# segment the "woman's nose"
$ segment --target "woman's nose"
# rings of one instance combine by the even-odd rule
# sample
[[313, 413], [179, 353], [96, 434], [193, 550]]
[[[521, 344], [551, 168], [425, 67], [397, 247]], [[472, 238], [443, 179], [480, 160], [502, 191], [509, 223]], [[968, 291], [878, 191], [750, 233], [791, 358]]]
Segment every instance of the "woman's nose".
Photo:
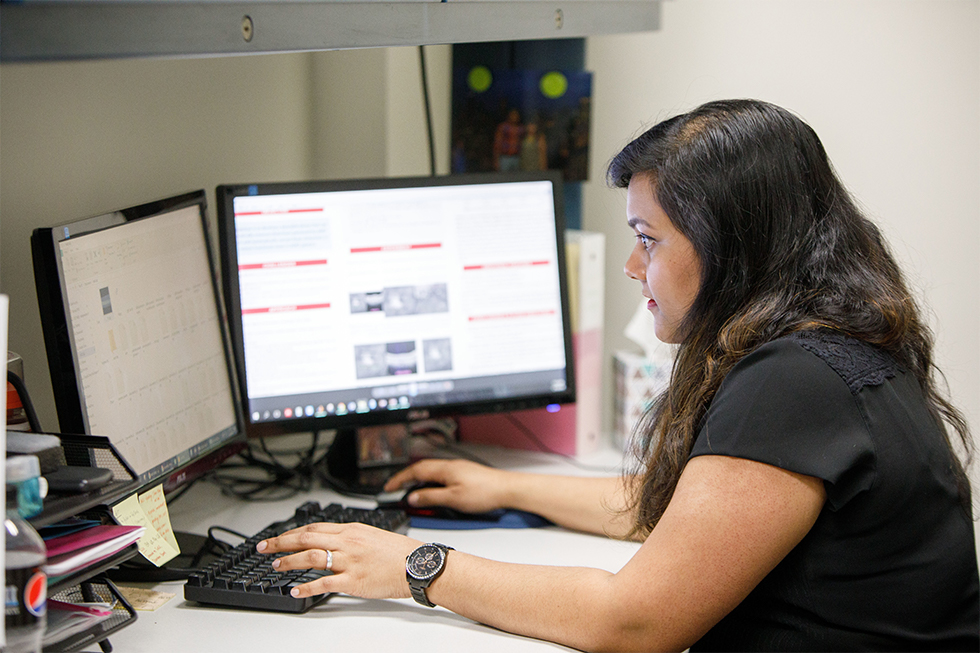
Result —
[[642, 274], [643, 266], [638, 264], [635, 247], [631, 252], [624, 266], [624, 272], [628, 278], [636, 280], [642, 280]]

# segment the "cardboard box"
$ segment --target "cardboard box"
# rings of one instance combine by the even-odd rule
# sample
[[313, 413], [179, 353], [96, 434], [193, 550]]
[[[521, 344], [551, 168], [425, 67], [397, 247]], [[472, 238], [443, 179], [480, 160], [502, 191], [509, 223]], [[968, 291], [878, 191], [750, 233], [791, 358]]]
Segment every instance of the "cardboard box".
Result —
[[670, 375], [670, 366], [660, 365], [639, 354], [619, 350], [614, 356], [614, 376], [615, 382], [614, 405], [614, 445], [625, 450], [631, 441], [632, 433], [636, 424], [659, 394], [666, 388]]

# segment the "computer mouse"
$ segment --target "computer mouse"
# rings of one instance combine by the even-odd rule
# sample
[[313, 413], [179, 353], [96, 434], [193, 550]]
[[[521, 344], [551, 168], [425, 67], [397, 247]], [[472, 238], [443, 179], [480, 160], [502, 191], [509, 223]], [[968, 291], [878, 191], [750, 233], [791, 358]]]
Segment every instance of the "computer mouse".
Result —
[[408, 498], [411, 493], [422, 489], [445, 486], [438, 483], [430, 482], [422, 482], [413, 484], [407, 488], [399, 500], [388, 503], [379, 503], [379, 507], [401, 509], [411, 516], [425, 517], [437, 519], [456, 520], [498, 521], [504, 511], [499, 510], [483, 513], [470, 513], [444, 506], [429, 506], [423, 507], [413, 506], [408, 503]]
[[408, 502], [408, 498], [412, 493], [423, 489], [446, 487], [440, 483], [432, 482], [418, 482], [410, 485], [406, 488], [399, 502], [405, 506], [409, 506]]

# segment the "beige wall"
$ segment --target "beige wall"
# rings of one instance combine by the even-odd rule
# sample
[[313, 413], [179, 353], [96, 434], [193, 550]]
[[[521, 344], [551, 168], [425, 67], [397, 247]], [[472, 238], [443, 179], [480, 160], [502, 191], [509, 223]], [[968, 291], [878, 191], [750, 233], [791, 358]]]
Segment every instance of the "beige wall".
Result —
[[[843, 180], [884, 231], [927, 308], [938, 337], [938, 363], [946, 373], [954, 399], [965, 410], [975, 431], [980, 431], [980, 2], [965, 0], [891, 2], [886, 0], [784, 1], [680, 0], [664, 4], [662, 29], [655, 33], [590, 38], [586, 66], [595, 73], [592, 177], [598, 181], [609, 158], [644, 126], [708, 100], [726, 97], [755, 97], [779, 103], [797, 112], [816, 129]], [[619, 332], [638, 304], [638, 289], [621, 274], [632, 241], [625, 223], [623, 194], [592, 183], [585, 189], [584, 227], [607, 232], [607, 350], [630, 345]]]
[[303, 54], [265, 57], [156, 61], [140, 60], [0, 66], [0, 290], [10, 296], [9, 348], [25, 357], [25, 375], [44, 428], [58, 430], [34, 292], [29, 242], [31, 230], [199, 188], [207, 188], [212, 199], [216, 184], [255, 179], [288, 179], [307, 175], [311, 162], [309, 58]]
[[[779, 103], [797, 112], [816, 129], [841, 177], [867, 211], [882, 226], [928, 313], [937, 337], [937, 363], [945, 372], [954, 401], [965, 411], [980, 451], [980, 4], [974, 0], [907, 1], [869, 0], [790, 1], [784, 0], [679, 0], [663, 4], [662, 29], [656, 33], [599, 37], [589, 39], [586, 66], [595, 74], [591, 178], [584, 192], [584, 228], [607, 232], [607, 353], [632, 345], [620, 332], [640, 301], [636, 284], [625, 279], [621, 269], [633, 240], [625, 224], [623, 193], [602, 188], [603, 167], [628, 139], [653, 122], [711, 99], [751, 96]], [[980, 489], [980, 459], [971, 470], [975, 487]], [[611, 386], [607, 368], [606, 406], [611, 406]]]
[[[938, 335], [938, 361], [946, 372], [953, 395], [980, 431], [980, 3], [971, 0], [673, 0], [665, 3], [661, 30], [654, 33], [593, 37], [587, 43], [587, 68], [595, 74], [591, 180], [584, 187], [584, 227], [607, 233], [607, 354], [629, 345], [620, 332], [639, 302], [637, 289], [621, 273], [631, 239], [625, 224], [623, 194], [604, 188], [603, 165], [631, 136], [658, 119], [718, 97], [759, 97], [792, 108], [816, 128], [847, 185], [884, 229], [929, 310]], [[11, 296], [11, 349], [23, 353], [45, 426], [56, 427], [36, 309], [28, 245], [31, 229], [186, 190], [242, 180], [428, 174], [416, 48], [396, 48], [324, 53], [165, 61], [134, 61], [0, 66], [0, 289]], [[440, 172], [447, 170], [450, 54], [447, 46], [427, 47]], [[606, 425], [610, 424], [611, 384], [606, 383]]]
[[[429, 167], [417, 48], [392, 48], [207, 59], [146, 60], [0, 65], [0, 290], [11, 297], [10, 348], [25, 357], [25, 373], [44, 428], [58, 429], [39, 323], [29, 247], [31, 230], [198, 188], [206, 189], [212, 202], [215, 185], [234, 182], [428, 174]], [[450, 47], [429, 46], [426, 51], [440, 173], [448, 170]]]

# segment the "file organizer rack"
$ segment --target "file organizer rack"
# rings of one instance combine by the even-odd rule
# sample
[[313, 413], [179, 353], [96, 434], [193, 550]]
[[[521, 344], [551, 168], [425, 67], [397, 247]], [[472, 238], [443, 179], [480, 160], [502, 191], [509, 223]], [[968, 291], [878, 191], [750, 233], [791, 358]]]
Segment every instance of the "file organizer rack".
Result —
[[[81, 435], [57, 434], [61, 441], [61, 465], [110, 469], [113, 479], [102, 488], [81, 494], [49, 495], [45, 500], [44, 511], [28, 521], [36, 528], [56, 523], [70, 517], [84, 514], [98, 518], [107, 524], [112, 521], [106, 507], [137, 490], [139, 483], [133, 470], [105, 437]], [[48, 586], [48, 596], [52, 599], [68, 602], [101, 602], [114, 604], [113, 614], [107, 619], [82, 632], [73, 634], [44, 648], [45, 653], [76, 651], [96, 643], [105, 651], [111, 650], [107, 641], [108, 635], [136, 621], [136, 612], [109, 580], [101, 574], [138, 554], [138, 545], [134, 543], [121, 551], [84, 569], [59, 578]]]

